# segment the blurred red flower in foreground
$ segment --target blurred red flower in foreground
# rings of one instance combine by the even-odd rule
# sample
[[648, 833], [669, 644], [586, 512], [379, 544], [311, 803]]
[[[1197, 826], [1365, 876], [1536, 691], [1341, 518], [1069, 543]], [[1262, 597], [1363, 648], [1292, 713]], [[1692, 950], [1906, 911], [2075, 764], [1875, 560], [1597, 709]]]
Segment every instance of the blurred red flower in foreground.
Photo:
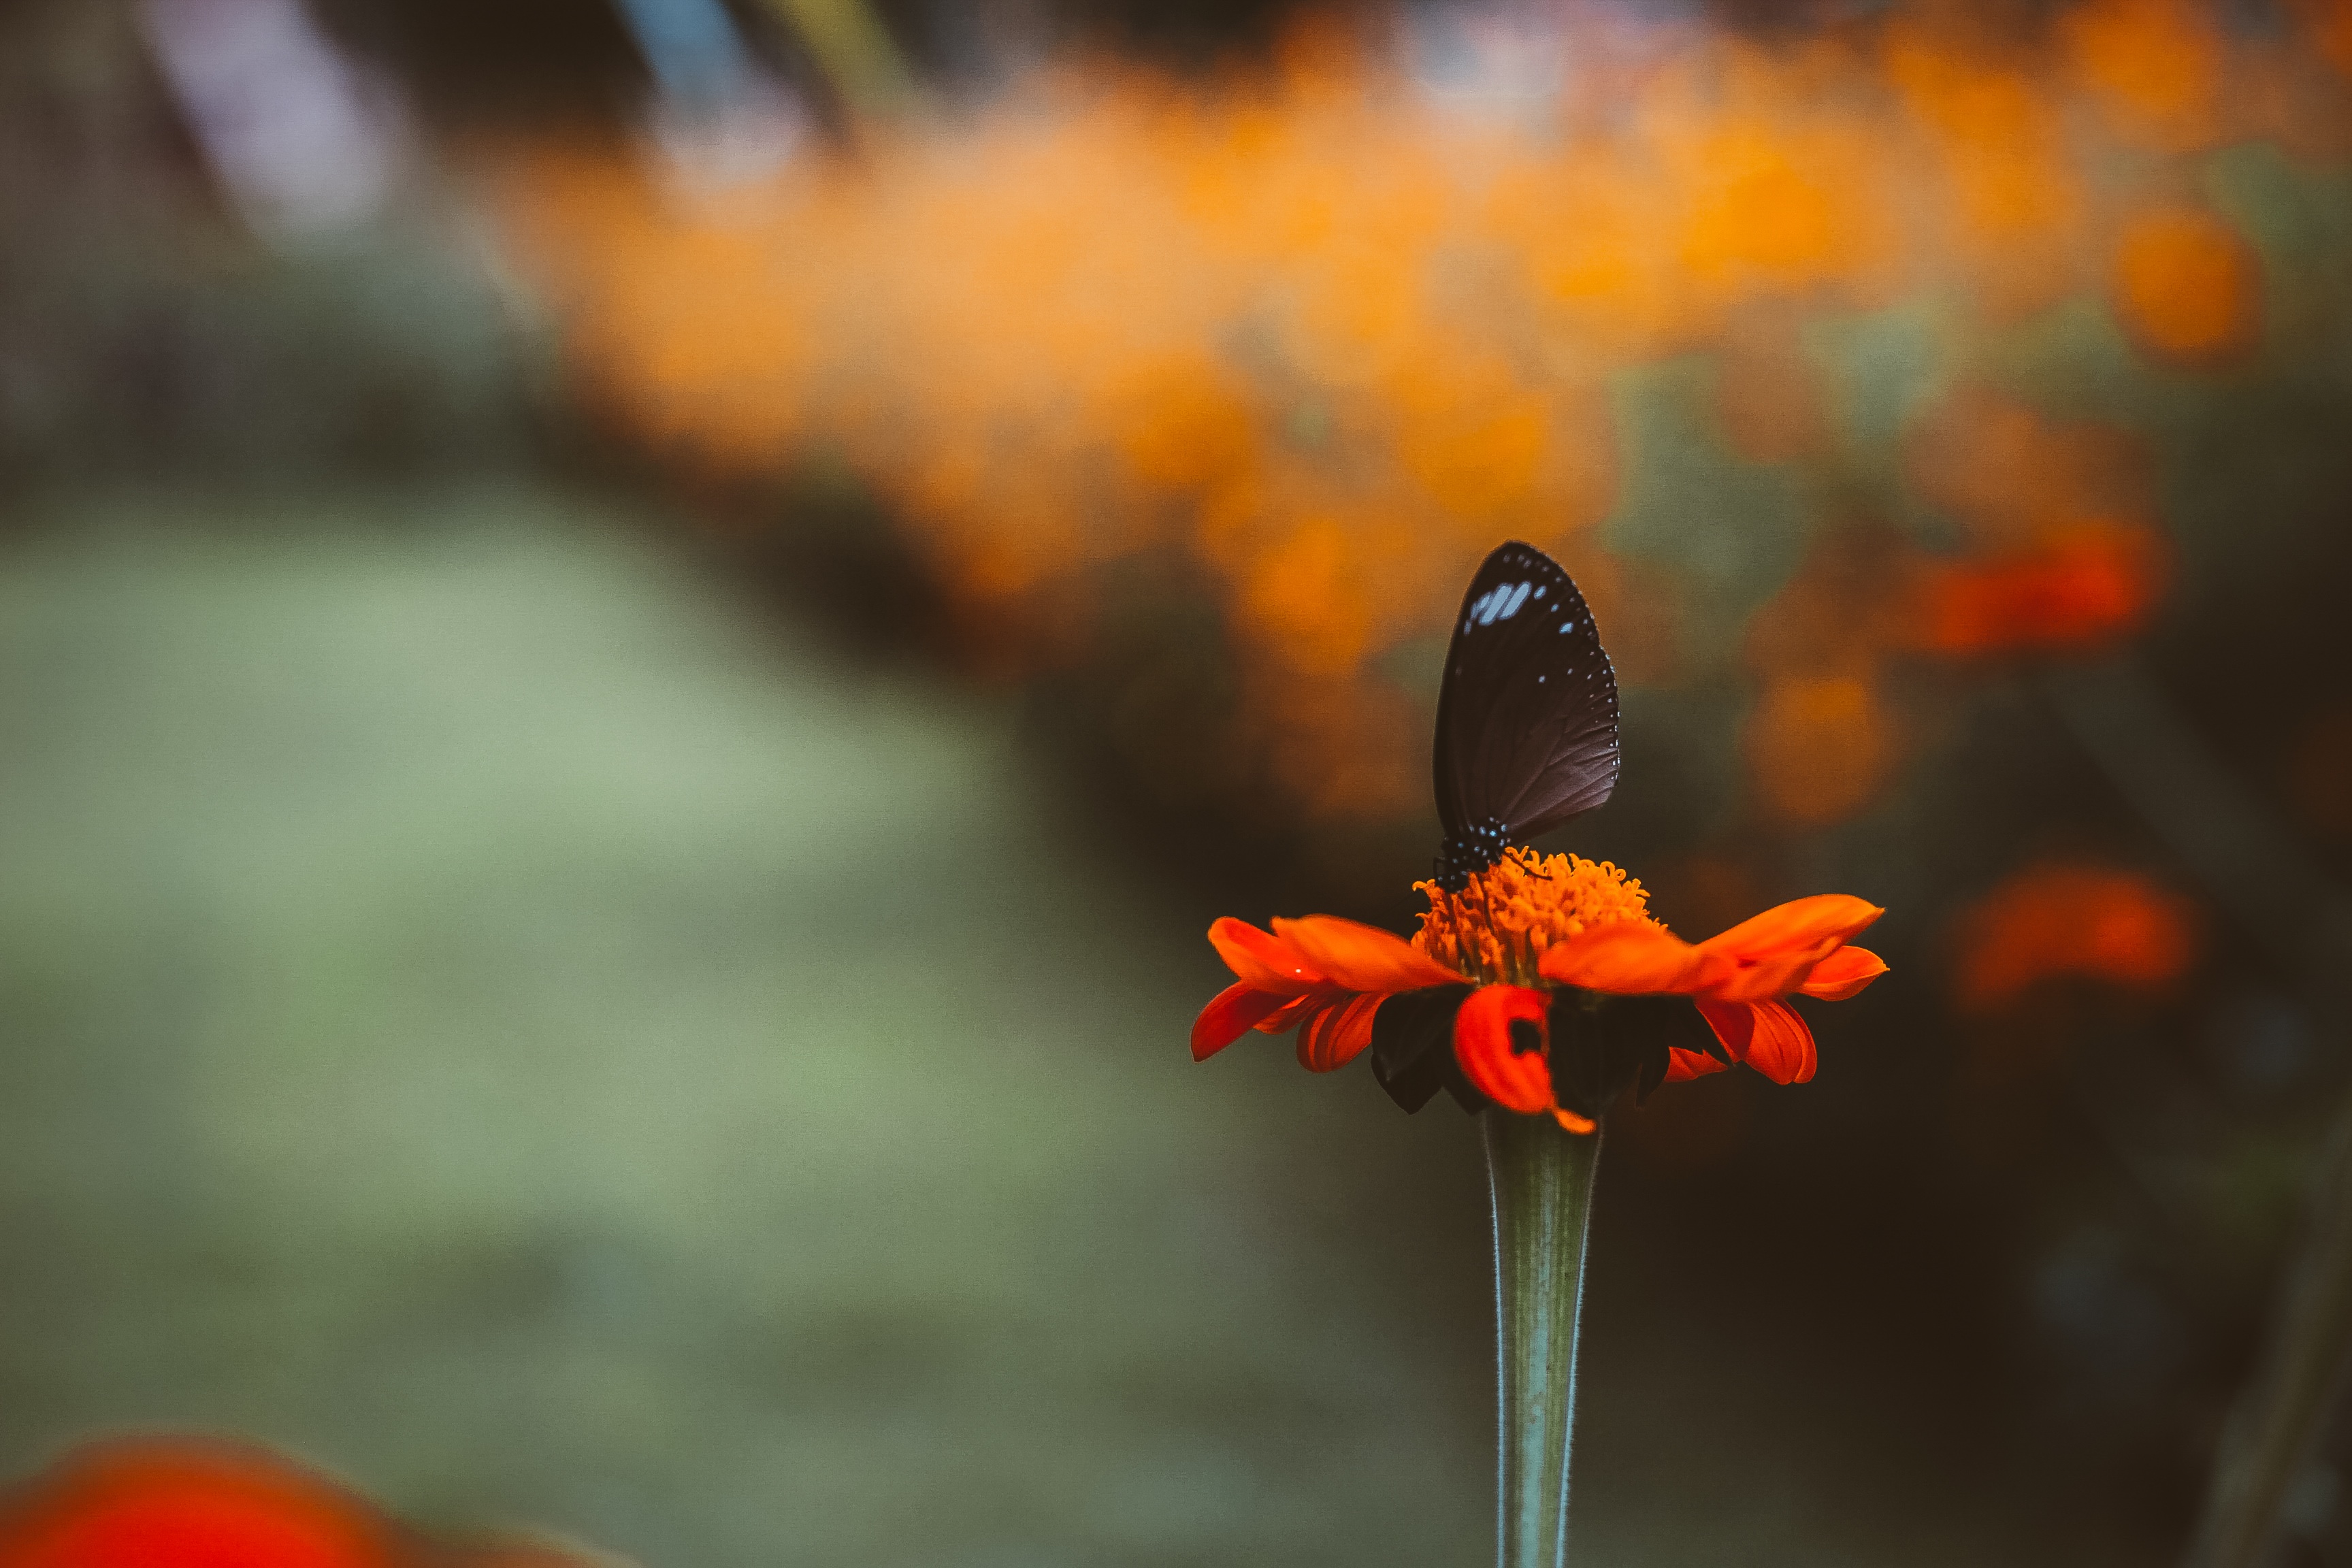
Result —
[[2014, 874], [1987, 893], [1961, 918], [1955, 983], [1957, 1000], [1964, 1009], [1985, 1013], [2007, 1006], [2037, 984], [2058, 977], [2082, 976], [2139, 991], [2161, 987], [2185, 973], [2196, 954], [2195, 923], [2189, 901], [2129, 870], [2045, 864]]
[[326, 1479], [257, 1447], [207, 1439], [158, 1438], [110, 1442], [76, 1451], [0, 1501], [0, 1568], [584, 1568], [583, 1561], [540, 1545], [503, 1542], [453, 1549], [410, 1531]]
[[[1230, 917], [1213, 923], [1208, 937], [1239, 979], [1203, 1008], [1192, 1032], [1194, 1058], [1204, 1059], [1253, 1028], [1272, 1034], [1297, 1027], [1299, 1061], [1311, 1070], [1331, 1071], [1371, 1047], [1376, 1076], [1399, 1104], [1415, 1110], [1443, 1087], [1472, 1108], [1489, 1102], [1520, 1113], [1549, 1113], [1570, 1131], [1588, 1132], [1619, 1093], [1747, 1064], [1780, 1084], [1809, 1080], [1817, 1066], [1813, 1036], [1784, 998], [1799, 993], [1831, 1001], [1854, 995], [1887, 967], [1874, 953], [1844, 944], [1884, 911], [1858, 899], [1832, 894], [1783, 904], [1694, 946], [1646, 913], [1646, 892], [1614, 865], [1515, 848], [1458, 893], [1417, 882], [1432, 905], [1413, 940], [1331, 916], [1275, 921], [1272, 933]], [[1672, 1044], [1673, 1016], [1620, 999], [1689, 997], [1708, 1027], [1690, 1047]]]

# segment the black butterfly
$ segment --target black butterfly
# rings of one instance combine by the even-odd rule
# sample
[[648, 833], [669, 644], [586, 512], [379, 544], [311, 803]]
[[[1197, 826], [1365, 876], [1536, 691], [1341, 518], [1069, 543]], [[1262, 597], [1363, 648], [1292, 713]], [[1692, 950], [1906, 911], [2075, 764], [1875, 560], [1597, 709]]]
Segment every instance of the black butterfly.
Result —
[[1493, 551], [1473, 578], [1453, 632], [1440, 691], [1433, 752], [1436, 802], [1445, 837], [1434, 866], [1434, 879], [1451, 892], [1500, 860], [1508, 846], [1526, 841], [1609, 799], [1619, 772], [1619, 700], [1615, 677], [1586, 602], [1568, 573], [1535, 547], [1513, 541]]
[[[1458, 892], [1506, 851], [1609, 799], [1620, 767], [1619, 700], [1614, 672], [1582, 595], [1562, 567], [1534, 547], [1514, 541], [1493, 551], [1472, 579], [1454, 629], [1441, 687], [1433, 753], [1436, 798], [1444, 835], [1433, 878], [1446, 890]], [[1595, 999], [1562, 989], [1550, 1007], [1551, 1069], [1559, 1105], [1595, 1117], [1631, 1083], [1653, 1088], [1667, 1068], [1666, 1045], [1698, 1016], [1678, 998], [1611, 998], [1605, 1016]], [[1372, 1047], [1374, 1075], [1405, 1110], [1416, 1110], [1443, 1088], [1473, 1111], [1486, 1102], [1461, 1072], [1450, 1047], [1454, 1014], [1473, 987], [1465, 983], [1390, 996], [1376, 1014]]]

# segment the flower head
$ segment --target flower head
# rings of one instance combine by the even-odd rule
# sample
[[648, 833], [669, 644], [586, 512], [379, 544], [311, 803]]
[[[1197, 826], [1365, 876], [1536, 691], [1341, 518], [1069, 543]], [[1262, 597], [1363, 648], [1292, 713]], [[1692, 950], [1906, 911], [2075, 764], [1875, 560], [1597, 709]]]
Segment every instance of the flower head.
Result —
[[[1854, 995], [1886, 968], [1874, 953], [1845, 944], [1884, 911], [1859, 899], [1832, 894], [1783, 904], [1696, 945], [1683, 941], [1648, 912], [1643, 886], [1609, 863], [1515, 847], [1456, 892], [1432, 881], [1415, 884], [1431, 903], [1412, 941], [1334, 916], [1274, 921], [1271, 932], [1227, 917], [1213, 923], [1208, 936], [1238, 978], [1198, 1016], [1192, 1037], [1195, 1059], [1204, 1059], [1249, 1031], [1298, 1030], [1298, 1059], [1312, 1071], [1333, 1071], [1370, 1048], [1381, 1084], [1406, 1110], [1417, 1110], [1443, 1088], [1471, 1110], [1491, 1104], [1527, 1114], [1549, 1114], [1572, 1131], [1591, 1132], [1603, 1110], [1624, 1092], [1746, 1064], [1781, 1084], [1809, 1080], [1817, 1066], [1813, 1036], [1786, 998], [1797, 993], [1830, 1001]], [[1696, 1018], [1671, 998], [1695, 1003]]]
[[1646, 910], [1646, 890], [1615, 866], [1567, 854], [1541, 857], [1530, 849], [1512, 847], [1493, 866], [1470, 879], [1464, 891], [1450, 894], [1435, 880], [1413, 884], [1431, 902], [1412, 944], [1463, 976], [1482, 982], [1538, 983], [1538, 961], [1549, 947], [1599, 926], [1634, 921], [1663, 929]]

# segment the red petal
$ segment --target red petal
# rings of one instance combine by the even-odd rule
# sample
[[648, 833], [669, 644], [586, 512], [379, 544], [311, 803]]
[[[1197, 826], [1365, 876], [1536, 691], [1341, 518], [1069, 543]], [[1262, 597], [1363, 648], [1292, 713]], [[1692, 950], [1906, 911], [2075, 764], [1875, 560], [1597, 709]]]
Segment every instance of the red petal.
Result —
[[1404, 940], [1389, 931], [1340, 918], [1318, 915], [1295, 920], [1276, 919], [1273, 923], [1279, 939], [1330, 984], [1345, 990], [1388, 994], [1461, 982], [1462, 976], [1419, 952]]
[[1676, 1047], [1669, 1047], [1669, 1065], [1663, 1082], [1683, 1081], [1728, 1069], [1728, 1064], [1706, 1053]]
[[1885, 912], [1881, 908], [1848, 895], [1822, 895], [1785, 902], [1698, 944], [1744, 964], [1789, 952], [1807, 950], [1827, 941], [1832, 947], [1865, 929]]
[[1269, 1014], [1286, 1005], [1287, 998], [1257, 990], [1244, 981], [1226, 988], [1206, 1005], [1197, 1018], [1192, 1031], [1192, 1053], [1196, 1061], [1203, 1060], [1226, 1047]]
[[1719, 1003], [1701, 1000], [1695, 1004], [1734, 1062], [1745, 1064], [1748, 1045], [1754, 1034], [1754, 1005], [1747, 1003]]
[[1732, 967], [1709, 973], [1696, 994], [1708, 1000], [1724, 1003], [1757, 1002], [1777, 998], [1807, 986], [1815, 967], [1832, 957], [1846, 940], [1876, 920], [1885, 911], [1864, 900], [1843, 895], [1824, 895], [1784, 903], [1698, 945], [1710, 958]]
[[1242, 921], [1227, 917], [1213, 921], [1207, 937], [1238, 978], [1260, 990], [1282, 995], [1299, 995], [1318, 987], [1324, 979], [1284, 941]]
[[1325, 1007], [1339, 994], [1319, 989], [1304, 994], [1282, 1000], [1282, 1004], [1254, 1026], [1259, 1031], [1273, 1034], [1285, 1033], [1299, 1024], [1303, 1019]]
[[1696, 1004], [1734, 1059], [1749, 1066], [1780, 1085], [1811, 1079], [1818, 1063], [1814, 1039], [1803, 1020], [1783, 1002], [1727, 1003], [1702, 1000]]
[[1359, 994], [1336, 1002], [1307, 1023], [1300, 1031], [1297, 1047], [1299, 1064], [1312, 1071], [1328, 1072], [1344, 1066], [1370, 1044], [1374, 1015], [1385, 996], [1378, 994]]
[[1839, 950], [1835, 941], [1826, 940], [1809, 947], [1769, 954], [1750, 963], [1736, 963], [1717, 952], [1708, 954], [1715, 962], [1695, 994], [1706, 1000], [1728, 1003], [1764, 1001], [1780, 997], [1805, 984], [1815, 966]]
[[1619, 994], [1687, 994], [1699, 982], [1704, 957], [1700, 951], [1660, 927], [1629, 920], [1589, 931], [1547, 949], [1539, 962], [1539, 972], [1549, 980], [1594, 991]]
[[1778, 1084], [1808, 1082], [1814, 1077], [1818, 1063], [1816, 1041], [1803, 1017], [1784, 1002], [1774, 1001], [1754, 1004], [1755, 1032], [1749, 1047], [1748, 1064]]
[[1550, 1001], [1544, 992], [1497, 984], [1473, 992], [1455, 1013], [1454, 1050], [1470, 1082], [1496, 1104], [1523, 1114], [1551, 1110], [1554, 1105], [1551, 1083], [1543, 1051], [1514, 1051], [1509, 1026], [1514, 1020], [1529, 1020], [1543, 1027]]
[[1842, 947], [1815, 966], [1803, 984], [1797, 988], [1806, 994], [1826, 1000], [1843, 1000], [1856, 994], [1878, 976], [1887, 972], [1887, 965], [1873, 952], [1853, 947]]
[[1597, 1121], [1564, 1109], [1553, 1108], [1552, 1114], [1560, 1126], [1569, 1132], [1580, 1135], [1590, 1134], [1597, 1130]]

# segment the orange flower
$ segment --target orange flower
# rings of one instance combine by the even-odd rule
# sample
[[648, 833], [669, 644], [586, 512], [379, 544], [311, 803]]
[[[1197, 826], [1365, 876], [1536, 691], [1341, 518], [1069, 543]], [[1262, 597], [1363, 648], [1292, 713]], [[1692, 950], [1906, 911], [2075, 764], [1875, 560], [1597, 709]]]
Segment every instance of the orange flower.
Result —
[[586, 1568], [583, 1560], [555, 1549], [512, 1542], [486, 1542], [453, 1547], [413, 1532], [332, 1482], [256, 1447], [206, 1439], [161, 1437], [99, 1443], [69, 1454], [31, 1482], [0, 1498], [0, 1568]]
[[2042, 864], [2013, 873], [1984, 895], [1963, 918], [1958, 931], [1957, 1000], [1969, 1013], [1999, 1012], [2046, 980], [2081, 975], [2130, 990], [2158, 991], [2185, 973], [2196, 958], [2198, 942], [2193, 907], [2186, 900], [2133, 871], [2085, 865]]
[[[1614, 865], [1515, 848], [1458, 892], [1418, 882], [1431, 904], [1413, 940], [1329, 915], [1275, 921], [1272, 933], [1229, 917], [1213, 923], [1208, 936], [1238, 979], [1201, 1012], [1192, 1030], [1193, 1058], [1203, 1060], [1249, 1031], [1298, 1030], [1298, 1060], [1312, 1071], [1333, 1071], [1370, 1048], [1381, 1086], [1410, 1111], [1444, 1087], [1469, 1109], [1492, 1104], [1526, 1114], [1549, 1113], [1572, 1132], [1591, 1132], [1604, 1109], [1624, 1091], [1748, 1064], [1780, 1084], [1809, 1080], [1817, 1064], [1812, 1035], [1784, 998], [1796, 993], [1832, 1001], [1855, 994], [1887, 968], [1873, 952], [1844, 945], [1884, 911], [1858, 899], [1832, 894], [1784, 904], [1694, 946], [1675, 936], [1646, 911], [1646, 892]], [[1709, 1030], [1691, 1047], [1672, 1043], [1676, 1016], [1640, 999], [1690, 996]]]
[[70, 1456], [0, 1511], [0, 1568], [180, 1568], [234, 1563], [260, 1568], [394, 1568], [409, 1556], [396, 1529], [338, 1487], [254, 1448], [183, 1440], [108, 1444]]
[[2020, 650], [2082, 650], [2119, 641], [2143, 625], [2162, 594], [2167, 565], [2161, 542], [2152, 531], [2137, 525], [2093, 521], [2053, 531], [2032, 550], [1985, 561], [1934, 564], [1922, 574], [1910, 635], [1931, 652], [1961, 657]]

